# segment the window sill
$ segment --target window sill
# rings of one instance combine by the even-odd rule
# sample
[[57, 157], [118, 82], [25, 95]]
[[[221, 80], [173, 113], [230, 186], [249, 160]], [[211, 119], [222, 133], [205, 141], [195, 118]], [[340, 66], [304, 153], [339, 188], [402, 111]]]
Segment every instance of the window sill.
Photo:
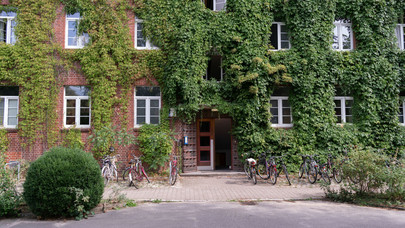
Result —
[[81, 127], [75, 127], [75, 128], [72, 126], [68, 127], [70, 126], [63, 126], [65, 127], [61, 129], [62, 132], [66, 132], [72, 129], [77, 129], [81, 131], [82, 132], [90, 132], [91, 128], [89, 127], [85, 127], [79, 128]]
[[18, 132], [18, 128], [16, 127], [0, 127], [0, 130], [4, 130], [2, 129], [6, 130], [7, 133], [17, 133]]
[[288, 129], [293, 127], [293, 124], [272, 124], [271, 127], [276, 128], [288, 128]]

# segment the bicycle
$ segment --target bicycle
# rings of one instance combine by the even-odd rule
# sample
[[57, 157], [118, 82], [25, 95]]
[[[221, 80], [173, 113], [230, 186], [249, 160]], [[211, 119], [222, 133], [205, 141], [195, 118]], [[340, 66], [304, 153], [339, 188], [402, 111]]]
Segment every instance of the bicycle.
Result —
[[255, 159], [251, 158], [247, 158], [244, 165], [245, 173], [247, 174], [248, 178], [248, 179], [252, 179], [253, 183], [256, 184], [257, 182], [256, 174], [256, 170], [255, 166], [257, 162], [256, 161]]
[[327, 162], [321, 166], [325, 166], [326, 167], [326, 171], [329, 177], [334, 179], [336, 183], [340, 183], [342, 180], [342, 174], [340, 169], [335, 167], [335, 163], [334, 163], [333, 159], [337, 158], [331, 154], [328, 154]]
[[302, 178], [303, 174], [305, 173], [309, 183], [313, 184], [316, 182], [318, 173], [317, 168], [318, 166], [316, 162], [313, 157], [318, 155], [301, 155], [300, 153], [300, 156], [302, 156], [303, 161], [300, 166], [299, 171], [299, 178]]
[[[281, 167], [286, 176], [287, 182], [288, 180], [289, 185], [291, 185], [291, 184], [288, 173], [286, 166], [284, 163], [283, 157], [286, 155], [281, 155], [283, 156], [276, 156], [276, 158], [279, 158], [280, 164]], [[281, 172], [278, 172], [277, 174], [277, 178], [279, 176]]]
[[104, 184], [105, 186], [108, 184], [109, 180], [115, 178], [117, 181], [118, 183], [118, 175], [117, 168], [115, 163], [116, 159], [116, 156], [113, 156], [107, 155], [102, 159], [101, 159], [103, 166], [101, 170], [101, 174], [104, 179]]
[[172, 185], [174, 185], [176, 181], [178, 173], [177, 162], [177, 157], [179, 156], [173, 156], [173, 158], [170, 162], [169, 169], [169, 183]]
[[127, 167], [123, 173], [123, 178], [125, 182], [125, 177], [128, 176], [129, 184], [130, 187], [133, 186], [138, 189], [138, 187], [135, 182], [139, 182], [143, 180], [143, 177], [145, 177], [149, 184], [150, 182], [150, 181], [146, 173], [142, 164], [141, 157], [136, 157], [138, 156], [133, 155], [134, 158], [130, 160], [129, 165], [130, 163], [130, 167]]

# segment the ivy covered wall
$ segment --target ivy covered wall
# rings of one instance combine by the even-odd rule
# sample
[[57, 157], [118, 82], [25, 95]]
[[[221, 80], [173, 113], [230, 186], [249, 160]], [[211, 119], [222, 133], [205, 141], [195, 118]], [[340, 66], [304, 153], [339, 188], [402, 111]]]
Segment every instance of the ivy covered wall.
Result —
[[[298, 1], [276, 0], [227, 0], [225, 11], [214, 12], [205, 8], [200, 0], [98, 0], [94, 1], [78, 0], [12, 0], [10, 5], [0, 10], [17, 10], [17, 43], [13, 46], [0, 44], [0, 85], [17, 85], [21, 87], [20, 95], [19, 134], [30, 145], [38, 139], [45, 138], [44, 142], [48, 148], [57, 142], [58, 132], [55, 121], [55, 110], [56, 90], [61, 86], [59, 77], [78, 61], [91, 88], [92, 114], [92, 127], [97, 129], [111, 122], [116, 106], [122, 111], [122, 122], [128, 121], [128, 96], [137, 78], [153, 76], [159, 81], [165, 106], [175, 108], [180, 118], [190, 122], [197, 118], [196, 113], [206, 107], [216, 107], [220, 113], [230, 115], [234, 121], [232, 133], [237, 139], [239, 152], [271, 150], [279, 154], [318, 153], [339, 152], [349, 145], [355, 144], [383, 148], [391, 154], [398, 148], [403, 149], [405, 132], [398, 122], [399, 92], [405, 85], [404, 74], [405, 54], [396, 47], [394, 30], [399, 18], [403, 18], [404, 4], [403, 0], [310, 0]], [[88, 47], [73, 51], [64, 50], [55, 40], [52, 25], [57, 7], [62, 3], [68, 13], [79, 12], [82, 16], [79, 29], [89, 33], [92, 40]], [[277, 86], [287, 86], [291, 88], [289, 98], [292, 108], [294, 128], [287, 130], [270, 127], [270, 99]], [[337, 19], [350, 19], [356, 40], [356, 50], [341, 52], [331, 50], [333, 22]], [[134, 49], [129, 33], [128, 16], [132, 12], [144, 20], [144, 34], [161, 49], [153, 51], [139, 51]], [[353, 115], [353, 124], [336, 125], [333, 99], [338, 88], [354, 98]], [[289, 31], [291, 50], [269, 51], [269, 36], [273, 21], [285, 22]], [[225, 78], [220, 82], [203, 79], [211, 55], [221, 55]]]

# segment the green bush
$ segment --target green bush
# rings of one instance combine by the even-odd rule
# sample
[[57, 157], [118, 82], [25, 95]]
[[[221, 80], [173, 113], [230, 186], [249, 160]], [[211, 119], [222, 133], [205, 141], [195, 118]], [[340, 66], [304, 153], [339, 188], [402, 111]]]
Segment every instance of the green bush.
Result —
[[[19, 207], [22, 202], [22, 198], [15, 189], [16, 182], [15, 180], [11, 178], [10, 173], [9, 171], [2, 168], [0, 168], [0, 217], [8, 217], [17, 216], [19, 213]], [[0, 156], [0, 167], [4, 167], [5, 163], [4, 158], [4, 156]]]
[[31, 211], [38, 216], [45, 217], [68, 217], [73, 216], [80, 217], [93, 208], [100, 202], [104, 190], [103, 180], [100, 174], [100, 168], [98, 164], [91, 154], [79, 149], [73, 149], [58, 147], [52, 149], [32, 163], [28, 170], [26, 180], [24, 184], [24, 191], [23, 196]]
[[143, 153], [144, 157], [144, 161], [148, 164], [150, 168], [156, 170], [160, 167], [162, 167], [169, 158], [169, 156], [172, 150], [173, 144], [173, 140], [172, 133], [168, 127], [164, 125], [150, 125], [146, 124], [141, 127], [139, 132], [138, 141], [139, 150]]

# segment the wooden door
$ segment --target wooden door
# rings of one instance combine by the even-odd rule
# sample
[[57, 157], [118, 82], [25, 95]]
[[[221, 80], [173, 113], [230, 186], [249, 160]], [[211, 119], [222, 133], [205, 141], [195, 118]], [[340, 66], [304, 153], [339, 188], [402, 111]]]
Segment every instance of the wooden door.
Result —
[[197, 121], [197, 165], [200, 166], [212, 166], [213, 163], [214, 145], [215, 134], [214, 119], [201, 119]]

